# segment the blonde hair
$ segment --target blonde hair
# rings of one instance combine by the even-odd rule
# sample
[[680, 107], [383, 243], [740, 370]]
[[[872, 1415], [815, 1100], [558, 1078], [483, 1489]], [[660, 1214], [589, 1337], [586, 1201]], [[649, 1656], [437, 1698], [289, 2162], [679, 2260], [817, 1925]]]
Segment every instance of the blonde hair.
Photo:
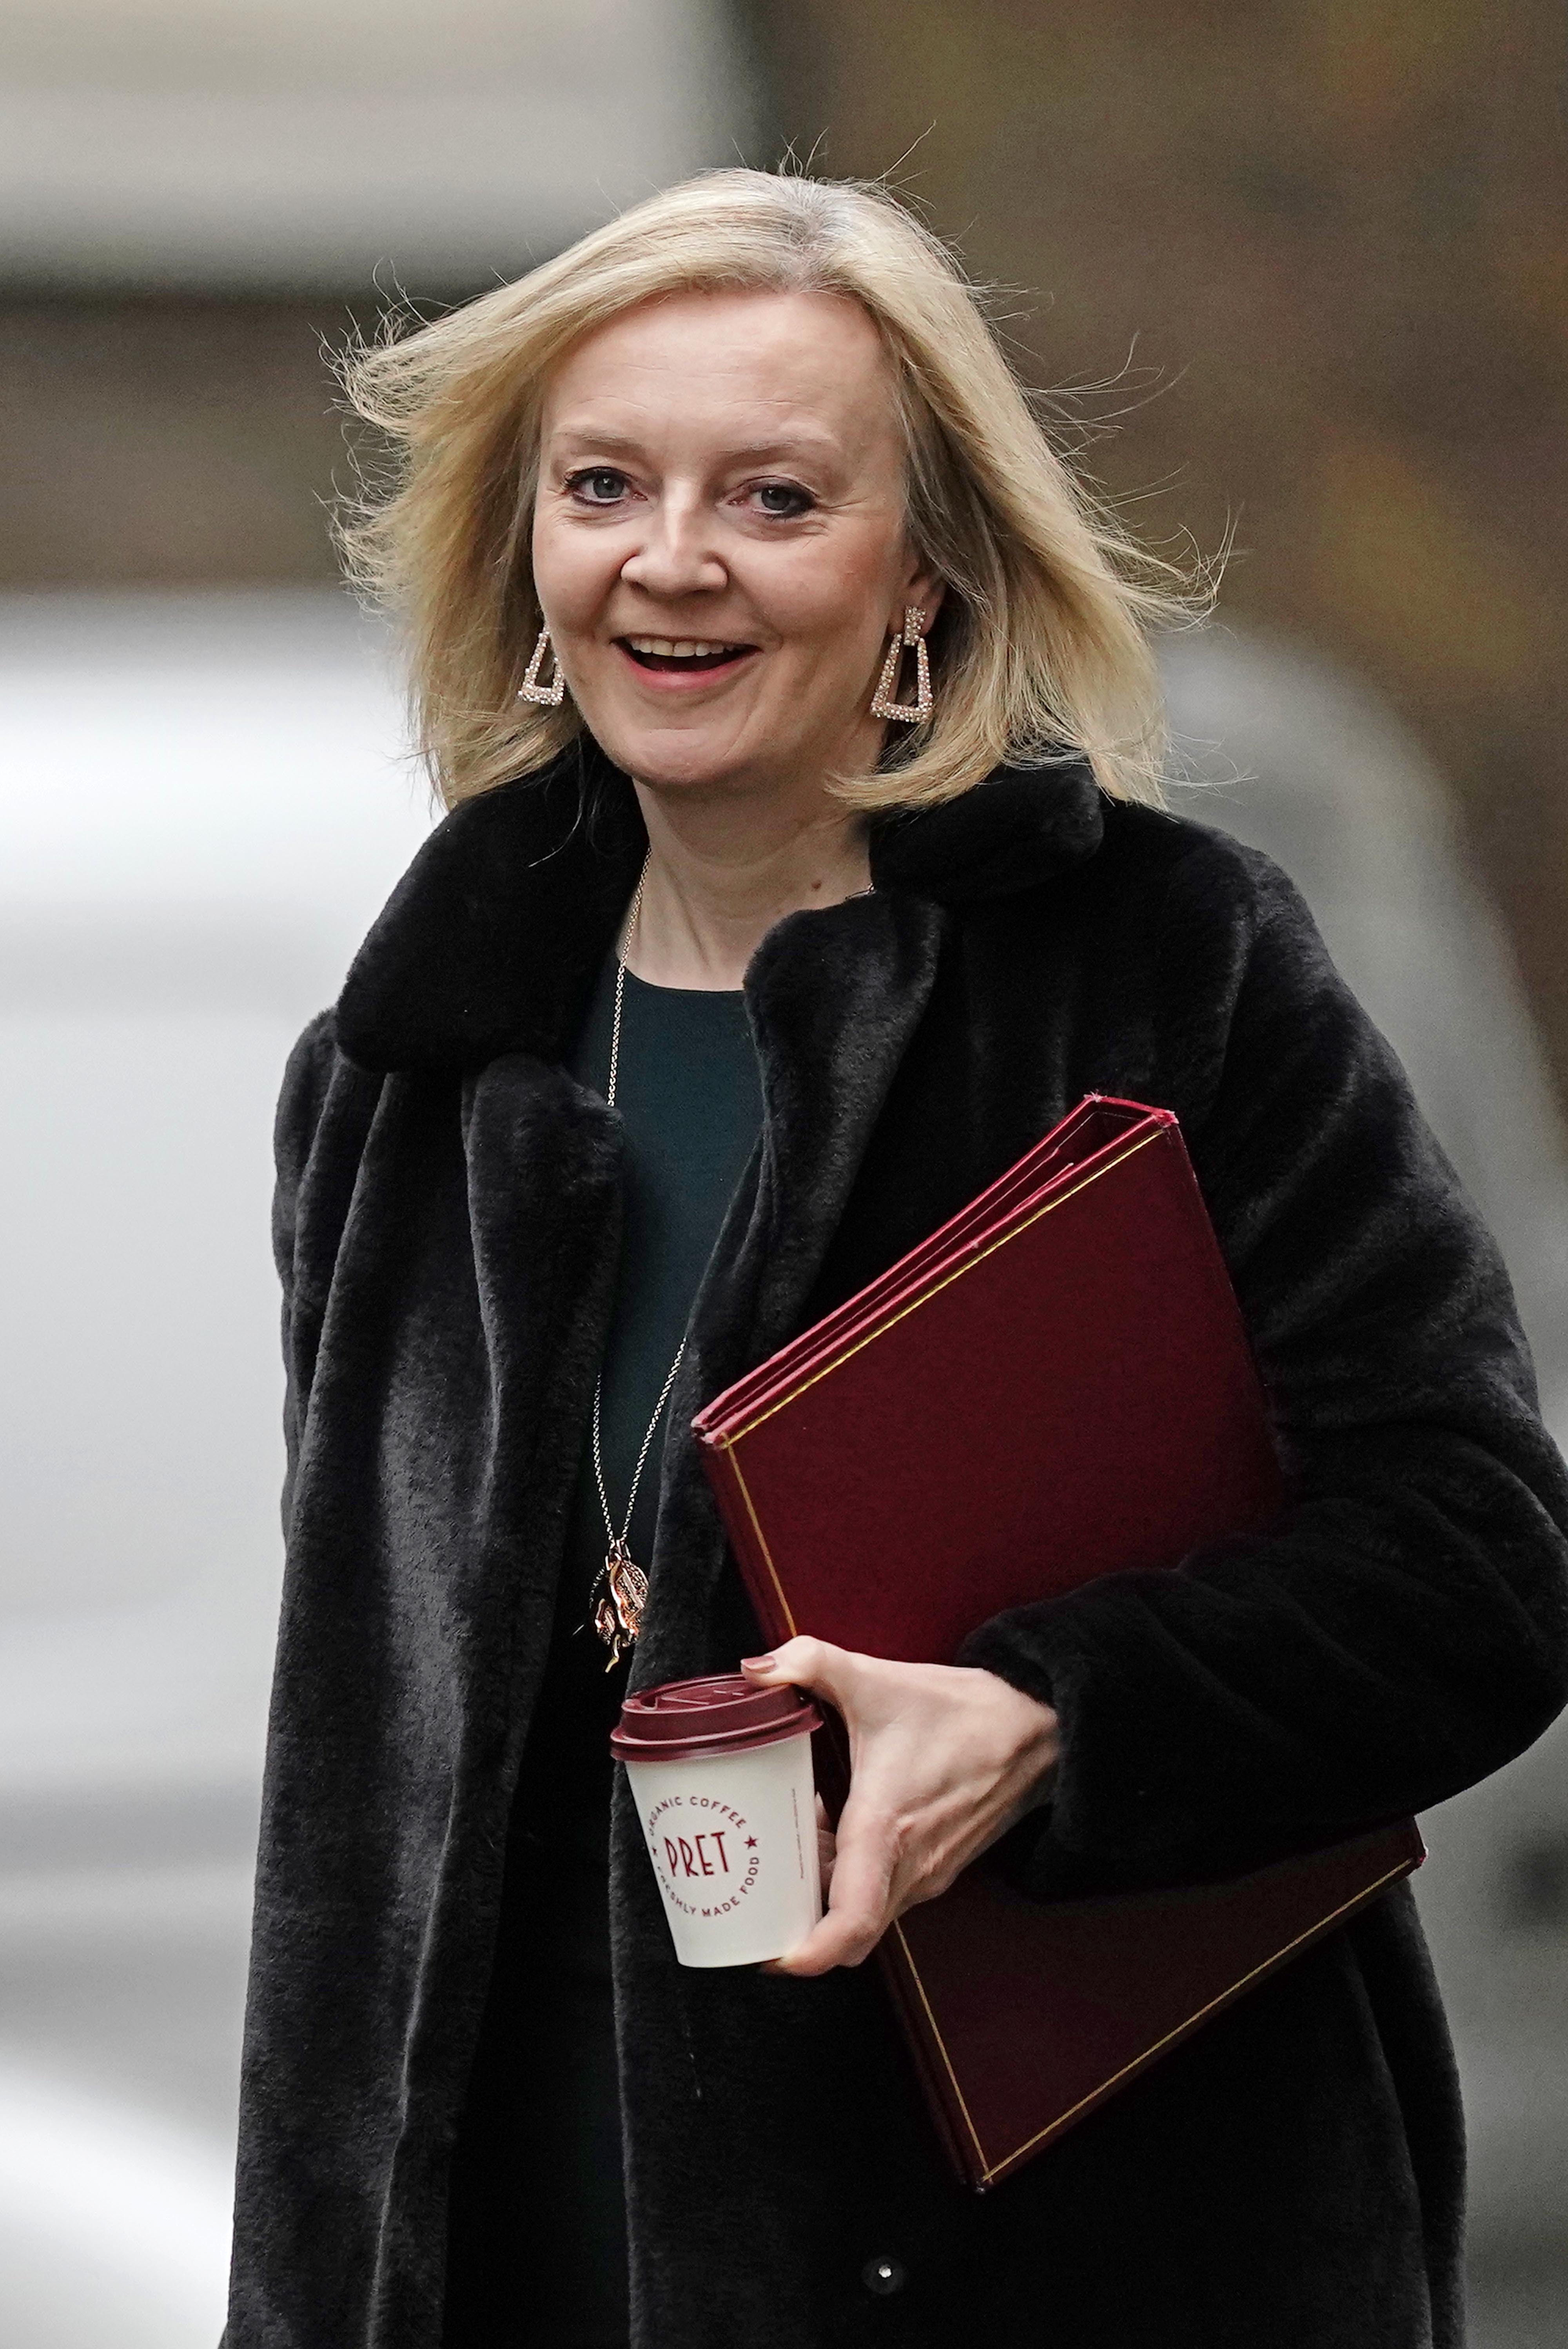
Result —
[[343, 377], [353, 409], [392, 444], [390, 478], [365, 483], [338, 528], [352, 578], [400, 616], [407, 634], [418, 740], [447, 807], [546, 765], [582, 729], [570, 701], [552, 710], [516, 698], [542, 618], [531, 570], [531, 538], [542, 391], [551, 368], [583, 336], [635, 304], [679, 292], [766, 288], [828, 292], [859, 301], [879, 329], [889, 357], [907, 444], [908, 523], [913, 545], [947, 590], [931, 640], [936, 707], [923, 725], [894, 731], [877, 771], [835, 781], [840, 796], [863, 808], [934, 803], [958, 795], [1003, 763], [1043, 765], [1081, 750], [1107, 793], [1158, 802], [1165, 729], [1147, 626], [1184, 608], [1173, 567], [1140, 553], [1053, 448], [958, 266], [938, 240], [879, 187], [728, 169], [695, 177], [641, 203], [524, 276], [409, 332], [393, 319], [377, 342], [348, 353]]

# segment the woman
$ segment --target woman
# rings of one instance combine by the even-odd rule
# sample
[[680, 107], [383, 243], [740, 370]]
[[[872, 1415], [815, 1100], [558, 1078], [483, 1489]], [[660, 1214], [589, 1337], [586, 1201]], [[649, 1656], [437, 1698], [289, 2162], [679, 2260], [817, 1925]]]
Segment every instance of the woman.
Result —
[[[1001, 1837], [1014, 1878], [1037, 1894], [1237, 1867], [1440, 1801], [1522, 1750], [1564, 1702], [1565, 1493], [1498, 1257], [1286, 881], [1260, 856], [1157, 809], [1159, 727], [1142, 625], [1161, 605], [1054, 458], [947, 256], [880, 193], [738, 171], [661, 195], [521, 281], [356, 361], [353, 392], [403, 451], [392, 492], [351, 533], [356, 564], [406, 615], [427, 746], [449, 810], [289, 1063], [279, 1115], [276, 1245], [285, 1290], [289, 1553], [258, 1884], [229, 2349], [635, 2343], [638, 2349], [975, 2341], [1077, 2349], [1458, 2344], [1462, 2146], [1452, 2062], [1411, 1899], [1400, 1889], [1266, 1982], [984, 2200], [948, 2179], [865, 1958], [891, 1919]], [[758, 1640], [686, 1430], [701, 1402], [934, 1228], [1093, 1088], [1178, 1111], [1272, 1392], [1293, 1506], [1270, 1532], [979, 1624], [954, 1666], [907, 1668], [799, 1640], [748, 1668], [819, 1690], [849, 1717], [857, 1757], [823, 1923], [775, 1970], [682, 1973], [603, 1737], [624, 1686], [733, 1667]]]

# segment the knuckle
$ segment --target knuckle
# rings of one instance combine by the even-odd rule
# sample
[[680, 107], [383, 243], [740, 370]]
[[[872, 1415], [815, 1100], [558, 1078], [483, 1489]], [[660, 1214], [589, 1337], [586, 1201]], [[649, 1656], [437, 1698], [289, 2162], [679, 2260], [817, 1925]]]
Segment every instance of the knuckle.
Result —
[[913, 1819], [902, 1812], [888, 1812], [880, 1825], [879, 1846], [891, 1875], [906, 1871], [918, 1856], [920, 1845], [919, 1832]]
[[859, 1809], [855, 1822], [856, 1836], [865, 1847], [880, 1856], [896, 1857], [904, 1847], [908, 1834], [908, 1822], [891, 1806], [867, 1803]]

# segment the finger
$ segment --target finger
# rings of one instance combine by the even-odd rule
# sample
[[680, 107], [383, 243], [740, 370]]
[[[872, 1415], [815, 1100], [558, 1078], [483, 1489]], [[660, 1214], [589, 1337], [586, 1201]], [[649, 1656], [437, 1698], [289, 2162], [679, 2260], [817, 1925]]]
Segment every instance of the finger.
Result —
[[803, 1942], [771, 1963], [769, 1971], [787, 1975], [804, 1978], [818, 1976], [841, 1966], [857, 1967], [872, 1953], [891, 1919], [870, 1921], [830, 1908]]
[[819, 1821], [816, 1832], [816, 1840], [820, 1876], [824, 1904], [830, 1899], [832, 1875], [836, 1860], [837, 1839], [835, 1832], [826, 1825], [819, 1803]]
[[890, 1841], [863, 1830], [847, 1842], [841, 1837], [835, 1857], [827, 1913], [802, 1942], [774, 1963], [776, 1971], [804, 1976], [820, 1974], [840, 1965], [859, 1965], [872, 1951], [897, 1911], [892, 1894], [895, 1858]]
[[848, 1651], [810, 1636], [796, 1636], [769, 1653], [742, 1660], [742, 1668], [747, 1676], [763, 1685], [787, 1682], [820, 1692], [842, 1711], [845, 1697], [853, 1684], [857, 1660]]

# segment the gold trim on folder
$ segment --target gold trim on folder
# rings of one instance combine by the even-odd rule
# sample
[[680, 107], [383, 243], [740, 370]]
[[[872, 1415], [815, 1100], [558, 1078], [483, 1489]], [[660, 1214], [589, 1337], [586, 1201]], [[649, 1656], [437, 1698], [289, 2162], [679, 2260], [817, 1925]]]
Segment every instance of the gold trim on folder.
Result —
[[772, 1402], [751, 1421], [715, 1441], [733, 1457], [734, 1446], [777, 1413], [950, 1286], [1035, 1225], [1044, 1216], [1068, 1203], [1102, 1177], [1174, 1129], [1162, 1124], [1056, 1198], [1048, 1200], [982, 1248], [978, 1248], [943, 1278], [920, 1292], [897, 1311], [873, 1326], [841, 1352]]
[[798, 1629], [738, 1458], [732, 1446], [726, 1444], [723, 1448], [747, 1510], [759, 1549], [772, 1581], [783, 1618], [789, 1628], [789, 1636], [796, 1636]]
[[895, 1920], [891, 1930], [895, 1935], [918, 1996], [975, 2151], [983, 2183], [989, 2185], [999, 2170], [987, 2165], [985, 2151], [973, 2120], [940, 2029], [900, 1921]]
[[[989, 2186], [1013, 2164], [1042, 2142], [1059, 2133], [1078, 2115], [1241, 1992], [1255, 1980], [1267, 1973], [1387, 1886], [1410, 1874], [1416, 1862], [1396, 1867], [1250, 1971], [1099, 2085], [1092, 2093], [992, 2165], [988, 2165], [966, 2108], [963, 2111], [983, 2167], [982, 2184]], [[963, 2102], [950, 2058], [902, 1930], [898, 1934], [947, 2071], [962, 2106]]]

